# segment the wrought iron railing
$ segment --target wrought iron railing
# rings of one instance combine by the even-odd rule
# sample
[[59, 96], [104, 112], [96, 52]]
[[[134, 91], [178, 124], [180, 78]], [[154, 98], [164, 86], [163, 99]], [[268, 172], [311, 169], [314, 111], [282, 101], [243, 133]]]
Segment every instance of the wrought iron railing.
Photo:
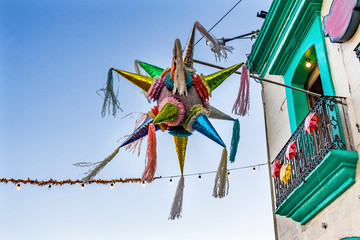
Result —
[[[323, 97], [318, 99], [314, 106], [313, 106], [308, 114], [316, 112], [317, 118], [317, 123], [315, 129], [312, 134], [306, 133], [304, 130], [305, 118], [277, 156], [275, 160], [279, 160], [281, 164], [289, 163], [291, 167], [291, 174], [287, 183], [282, 182], [280, 178], [274, 179], [276, 202], [276, 207], [278, 207], [291, 193], [295, 188], [299, 186], [324, 158], [327, 153], [333, 149], [348, 150], [352, 150], [353, 148], [349, 133], [347, 115], [347, 106], [344, 98]], [[290, 161], [286, 161], [285, 155], [288, 144], [293, 141], [296, 141], [297, 146], [295, 155]]]

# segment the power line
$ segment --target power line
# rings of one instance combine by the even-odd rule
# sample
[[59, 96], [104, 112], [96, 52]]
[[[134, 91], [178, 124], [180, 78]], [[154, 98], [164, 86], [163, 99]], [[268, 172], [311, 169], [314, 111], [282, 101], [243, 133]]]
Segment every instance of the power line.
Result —
[[[208, 31], [209, 32], [219, 24], [217, 23], [220, 23], [233, 9], [243, 0], [239, 0], [229, 11], [214, 24]], [[194, 46], [198, 44], [196, 43], [199, 43], [204, 37], [202, 36], [194, 45]]]

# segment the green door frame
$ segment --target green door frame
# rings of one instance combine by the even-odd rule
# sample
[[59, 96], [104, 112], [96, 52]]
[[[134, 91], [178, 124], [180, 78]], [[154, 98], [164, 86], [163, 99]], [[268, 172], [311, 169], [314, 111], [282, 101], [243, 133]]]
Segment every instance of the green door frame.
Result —
[[[305, 68], [305, 64], [306, 58], [310, 58], [313, 62], [317, 58], [324, 95], [335, 96], [335, 91], [330, 71], [325, 42], [320, 15], [317, 15], [302, 41], [297, 49], [287, 70], [284, 75], [285, 84], [294, 86], [295, 87], [304, 88], [304, 84], [308, 76], [309, 70]], [[291, 89], [286, 89], [288, 109], [291, 131], [293, 133], [309, 111], [306, 98], [306, 94], [301, 92], [295, 91]], [[311, 50], [311, 46], [316, 51], [307, 55], [307, 51]]]

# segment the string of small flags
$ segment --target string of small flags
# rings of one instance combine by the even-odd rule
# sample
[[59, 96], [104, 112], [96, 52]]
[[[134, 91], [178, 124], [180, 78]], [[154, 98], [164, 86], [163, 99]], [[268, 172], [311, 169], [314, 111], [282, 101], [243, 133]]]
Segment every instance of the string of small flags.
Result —
[[[48, 180], [39, 180], [35, 179], [35, 180], [29, 178], [25, 179], [4, 178], [0, 178], [0, 183], [12, 183], [16, 185], [19, 191], [21, 184], [28, 184], [35, 185], [43, 187], [44, 186], [48, 186], [50, 189], [52, 185], [57, 186], [62, 186], [66, 184], [71, 185], [81, 184], [81, 189], [83, 190], [85, 186], [84, 181], [78, 179], [74, 180], [69, 179], [65, 180], [56, 180], [51, 178]], [[115, 183], [141, 183], [144, 187], [146, 183], [140, 179], [142, 178], [126, 178], [124, 179], [121, 178], [117, 179], [109, 179], [111, 180], [95, 179], [91, 180], [85, 184], [99, 184], [106, 185], [110, 184], [110, 187], [113, 188]], [[268, 165], [268, 163], [263, 163], [259, 164], [228, 169], [227, 173], [227, 177], [230, 177], [230, 171], [233, 171], [243, 169], [247, 169], [252, 168], [255, 173], [256, 167], [260, 168], [259, 167], [264, 165]], [[201, 175], [213, 174], [218, 171], [207, 171], [209, 172], [204, 172], [185, 174], [182, 176], [194, 176], [198, 175], [198, 179], [201, 180]], [[154, 180], [163, 179], [170, 179], [170, 183], [172, 183], [174, 178], [178, 178], [182, 175], [173, 175], [171, 176], [164, 176], [154, 177]]]

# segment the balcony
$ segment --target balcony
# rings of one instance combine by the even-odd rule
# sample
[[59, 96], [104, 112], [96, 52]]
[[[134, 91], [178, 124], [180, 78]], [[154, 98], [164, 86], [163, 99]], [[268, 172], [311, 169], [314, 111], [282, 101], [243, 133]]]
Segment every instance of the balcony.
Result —
[[[348, 127], [346, 99], [340, 98], [323, 98], [319, 98], [308, 114], [312, 113], [316, 113], [317, 119], [315, 130], [310, 134], [304, 132], [305, 118], [277, 156], [275, 160], [279, 160], [282, 166], [285, 162], [290, 163], [291, 169], [290, 177], [287, 183], [282, 182], [279, 178], [273, 178], [276, 198], [276, 214], [289, 217], [298, 222], [305, 224], [318, 214], [319, 212], [331, 203], [351, 186], [355, 183], [356, 169], [358, 154], [353, 148]], [[297, 146], [294, 157], [288, 162], [285, 157], [287, 147], [292, 141], [296, 141]]]

